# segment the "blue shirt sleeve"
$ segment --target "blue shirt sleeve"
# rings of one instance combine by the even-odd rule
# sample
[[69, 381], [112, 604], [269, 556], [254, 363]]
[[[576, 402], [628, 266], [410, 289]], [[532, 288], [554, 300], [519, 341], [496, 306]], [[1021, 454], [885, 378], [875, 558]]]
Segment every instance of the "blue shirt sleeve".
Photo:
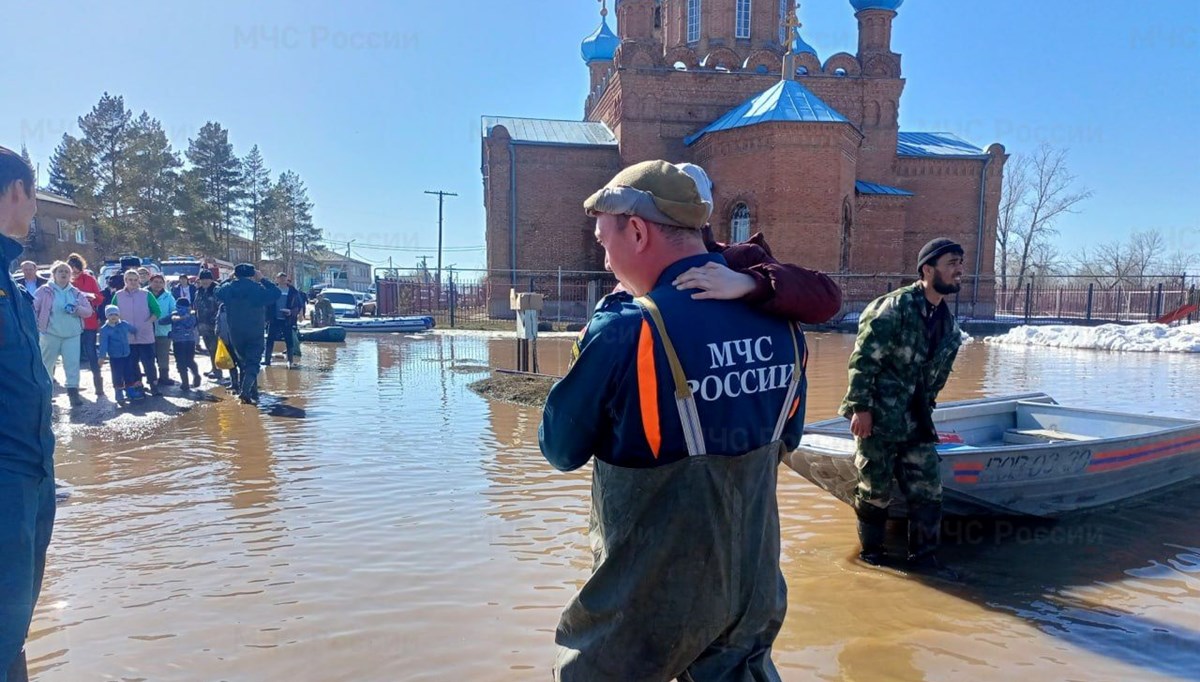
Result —
[[597, 444], [611, 439], [614, 428], [612, 404], [615, 389], [626, 372], [636, 352], [637, 332], [641, 317], [601, 309], [592, 319], [576, 345], [575, 362], [565, 377], [553, 387], [547, 399], [539, 431], [539, 441], [542, 453], [551, 465], [562, 471], [570, 471], [583, 466], [593, 455]]
[[98, 356], [101, 360], [107, 356], [108, 350], [109, 333], [106, 331], [108, 327], [106, 326], [101, 328], [99, 336], [99, 343]]

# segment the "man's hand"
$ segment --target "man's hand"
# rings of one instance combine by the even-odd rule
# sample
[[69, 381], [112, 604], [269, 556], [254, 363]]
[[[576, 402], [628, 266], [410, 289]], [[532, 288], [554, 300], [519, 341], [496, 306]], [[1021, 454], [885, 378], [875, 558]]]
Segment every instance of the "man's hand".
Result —
[[756, 284], [754, 278], [750, 275], [734, 271], [718, 263], [708, 263], [702, 266], [690, 269], [678, 277], [672, 284], [679, 290], [700, 289], [700, 292], [692, 295], [695, 300], [711, 299], [718, 300], [734, 300], [739, 299], [753, 292]]
[[853, 435], [859, 438], [866, 438], [872, 435], [873, 427], [873, 417], [870, 411], [855, 412], [851, 420], [851, 431]]

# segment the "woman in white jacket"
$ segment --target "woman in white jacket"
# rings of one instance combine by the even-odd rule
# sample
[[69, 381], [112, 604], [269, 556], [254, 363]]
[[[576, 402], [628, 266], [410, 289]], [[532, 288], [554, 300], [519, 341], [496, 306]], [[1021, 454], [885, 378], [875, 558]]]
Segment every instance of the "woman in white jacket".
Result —
[[34, 299], [34, 307], [40, 338], [42, 358], [48, 373], [53, 377], [58, 358], [62, 356], [66, 378], [66, 386], [71, 406], [78, 406], [82, 404], [79, 392], [80, 364], [80, 340], [83, 330], [83, 320], [92, 314], [93, 308], [85, 295], [71, 284], [72, 271], [68, 264], [60, 261], [51, 266], [52, 281], [37, 290]]

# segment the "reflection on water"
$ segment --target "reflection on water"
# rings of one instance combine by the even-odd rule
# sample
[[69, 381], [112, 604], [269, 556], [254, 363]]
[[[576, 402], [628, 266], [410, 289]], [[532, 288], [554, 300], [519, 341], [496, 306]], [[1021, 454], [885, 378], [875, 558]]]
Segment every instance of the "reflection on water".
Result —
[[[561, 475], [544, 463], [537, 450], [538, 411], [483, 400], [466, 389], [480, 365], [512, 366], [513, 344], [508, 339], [386, 336], [352, 339], [346, 346], [306, 346], [303, 370], [266, 369], [262, 389], [305, 417], [275, 416], [225, 400], [186, 413], [153, 439], [101, 443], [76, 441], [59, 448], [59, 476], [76, 486], [71, 501], [62, 507], [30, 648], [38, 681], [120, 680], [489, 680], [546, 679], [559, 611], [587, 574], [591, 559], [585, 534], [590, 471]], [[787, 680], [1130, 680], [1200, 679], [1200, 488], [1172, 492], [1136, 507], [1044, 525], [951, 525], [949, 556], [972, 576], [969, 585], [952, 588], [859, 567], [850, 561], [855, 543], [851, 510], [790, 472], [783, 472], [779, 493], [790, 610], [774, 656]], [[1196, 417], [1194, 390], [1200, 358], [993, 347], [978, 343], [965, 347], [944, 400], [1044, 389], [1062, 402]], [[831, 417], [841, 397], [852, 336], [812, 335], [809, 419]], [[543, 372], [564, 371], [569, 341], [543, 339], [539, 349]]]

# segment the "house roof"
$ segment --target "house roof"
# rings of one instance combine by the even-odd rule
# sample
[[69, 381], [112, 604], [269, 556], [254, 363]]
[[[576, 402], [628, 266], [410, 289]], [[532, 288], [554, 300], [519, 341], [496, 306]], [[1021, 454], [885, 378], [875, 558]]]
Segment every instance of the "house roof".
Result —
[[36, 200], [69, 206], [74, 208], [78, 208], [77, 204], [70, 198], [54, 193], [42, 190], [36, 190]]
[[986, 152], [957, 136], [950, 133], [938, 132], [906, 132], [902, 131], [898, 133], [897, 146], [897, 152], [898, 156], [981, 158], [987, 157]]
[[791, 80], [781, 80], [773, 87], [746, 101], [721, 117], [708, 126], [684, 140], [685, 144], [691, 145], [706, 134], [771, 122], [797, 122], [850, 123], [846, 118], [798, 82]]
[[914, 193], [903, 189], [888, 186], [864, 181], [856, 181], [855, 185], [856, 193], [864, 195], [880, 195], [903, 196], [914, 196]]
[[483, 136], [489, 137], [494, 127], [503, 125], [515, 142], [556, 145], [616, 147], [618, 142], [611, 130], [603, 123], [595, 122], [484, 116], [482, 120]]
[[342, 255], [324, 248], [314, 248], [308, 254], [311, 259], [319, 264], [330, 264], [345, 263], [349, 262], [369, 266], [372, 264], [358, 259]]

